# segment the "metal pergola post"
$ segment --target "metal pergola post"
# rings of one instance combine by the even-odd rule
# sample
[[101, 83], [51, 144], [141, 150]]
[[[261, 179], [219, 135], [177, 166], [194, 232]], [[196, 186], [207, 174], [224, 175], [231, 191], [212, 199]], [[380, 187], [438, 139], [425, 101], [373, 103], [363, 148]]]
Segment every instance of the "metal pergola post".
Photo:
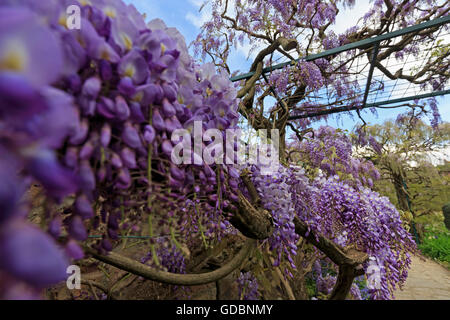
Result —
[[379, 51], [379, 42], [376, 42], [372, 50], [372, 55], [370, 61], [370, 67], [366, 85], [365, 90], [362, 106], [364, 109], [366, 105], [369, 92], [371, 83], [372, 81], [373, 73], [375, 66], [376, 59]]

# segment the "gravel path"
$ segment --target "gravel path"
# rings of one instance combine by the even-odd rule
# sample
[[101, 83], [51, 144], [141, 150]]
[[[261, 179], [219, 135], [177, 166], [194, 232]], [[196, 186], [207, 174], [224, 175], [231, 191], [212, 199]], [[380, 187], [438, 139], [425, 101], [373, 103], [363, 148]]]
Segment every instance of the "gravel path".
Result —
[[412, 265], [405, 285], [403, 290], [397, 290], [395, 293], [396, 300], [450, 300], [450, 271], [433, 261], [428, 259], [424, 260], [419, 257], [412, 257]]

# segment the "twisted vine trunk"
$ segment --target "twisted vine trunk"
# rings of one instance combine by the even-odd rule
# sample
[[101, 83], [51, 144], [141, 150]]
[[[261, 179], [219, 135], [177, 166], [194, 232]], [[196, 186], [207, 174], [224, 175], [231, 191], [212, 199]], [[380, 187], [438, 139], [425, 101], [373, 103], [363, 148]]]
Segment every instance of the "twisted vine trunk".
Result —
[[[240, 193], [237, 216], [234, 220], [234, 226], [247, 236], [246, 242], [241, 250], [232, 260], [222, 267], [211, 272], [196, 274], [175, 274], [156, 270], [141, 263], [112, 252], [105, 256], [90, 248], [84, 249], [96, 259], [147, 279], [168, 284], [190, 286], [216, 282], [224, 278], [240, 267], [248, 259], [256, 245], [256, 239], [266, 239], [273, 233], [273, 223], [268, 212], [260, 207], [261, 201], [255, 187], [249, 178], [248, 172], [244, 171], [241, 177], [249, 192], [252, 201], [248, 200]], [[355, 277], [364, 274], [362, 265], [368, 258], [367, 254], [352, 247], [343, 248], [323, 236], [314, 234], [305, 223], [296, 217], [294, 221], [296, 233], [320, 250], [339, 267], [339, 274], [330, 299], [337, 300], [342, 300], [346, 298]]]
[[393, 183], [398, 201], [398, 208], [403, 211], [409, 211], [408, 198], [407, 189], [406, 191], [403, 175], [400, 173], [392, 172]]

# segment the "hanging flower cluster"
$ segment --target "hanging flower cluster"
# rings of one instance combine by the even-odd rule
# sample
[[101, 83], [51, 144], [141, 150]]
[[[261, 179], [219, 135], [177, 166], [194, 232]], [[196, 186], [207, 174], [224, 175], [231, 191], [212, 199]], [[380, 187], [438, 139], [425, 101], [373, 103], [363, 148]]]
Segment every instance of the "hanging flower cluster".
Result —
[[258, 283], [255, 277], [250, 272], [242, 273], [241, 271], [240, 275], [237, 280], [239, 297], [244, 300], [258, 300], [260, 295], [259, 296], [258, 287]]
[[[101, 251], [111, 250], [122, 229], [138, 224], [143, 214], [151, 214], [159, 232], [171, 232], [174, 227], [188, 238], [200, 230], [210, 239], [227, 232], [229, 224], [223, 217], [222, 209], [231, 205], [229, 201], [223, 201], [236, 193], [239, 175], [231, 166], [175, 164], [170, 162], [173, 146], [180, 141], [172, 141], [172, 132], [177, 129], [191, 129], [195, 120], [202, 123], [202, 133], [209, 128], [227, 129], [236, 127], [238, 118], [236, 92], [225, 73], [217, 74], [213, 65], [196, 65], [189, 55], [183, 38], [176, 29], [167, 28], [160, 19], [147, 24], [133, 6], [124, 4], [121, 0], [71, 1], [47, 1], [38, 3], [25, 1], [3, 1], [0, 7], [0, 276], [0, 296], [9, 298], [33, 296], [41, 288], [65, 279], [69, 258], [82, 259], [83, 253], [77, 242], [86, 240], [90, 232], [103, 224], [107, 230], [96, 246]], [[49, 236], [24, 221], [31, 203], [22, 196], [31, 184], [38, 184], [47, 198], [44, 219], [47, 223]], [[81, 8], [81, 29], [68, 29], [66, 8], [75, 3]], [[74, 198], [73, 204], [62, 212], [54, 209], [68, 195]], [[51, 237], [62, 243], [65, 252], [57, 246]], [[195, 218], [190, 220], [191, 210], [197, 210]], [[203, 148], [212, 142], [202, 140]]]
[[[348, 140], [336, 132], [333, 128], [323, 127], [314, 132], [314, 138], [310, 138], [301, 143], [300, 149], [305, 151], [300, 159], [306, 168], [322, 170], [308, 174], [305, 169], [292, 165], [288, 168], [282, 168], [272, 176], [260, 176], [258, 170], [253, 169], [253, 180], [265, 208], [271, 211], [274, 219], [275, 230], [269, 242], [276, 258], [275, 265], [279, 264], [284, 256], [293, 269], [292, 257], [296, 252], [297, 237], [293, 222], [295, 216], [305, 223], [317, 235], [323, 235], [343, 247], [353, 245], [373, 257], [378, 270], [379, 286], [370, 288], [369, 293], [372, 299], [391, 299], [394, 290], [406, 280], [410, 263], [410, 255], [416, 251], [416, 246], [410, 234], [404, 229], [400, 215], [387, 197], [383, 197], [366, 187], [362, 176], [374, 170], [372, 163], [366, 168], [361, 169], [357, 160], [352, 157], [352, 150]], [[320, 161], [330, 156], [319, 152], [326, 146], [331, 149], [332, 144], [335, 148], [334, 152], [336, 161], [333, 166], [323, 168]], [[352, 180], [340, 178], [337, 173], [359, 173]], [[330, 293], [335, 281], [331, 278], [326, 278], [321, 285], [330, 284], [326, 292]], [[336, 139], [326, 140], [334, 134]], [[287, 268], [286, 275], [292, 276]], [[320, 145], [320, 150], [315, 150]]]
[[[227, 214], [234, 212], [239, 185], [239, 172], [233, 165], [197, 164], [196, 159], [204, 155], [194, 152], [187, 163], [175, 165], [172, 160], [173, 150], [181, 140], [172, 139], [174, 130], [186, 129], [193, 141], [207, 129], [218, 128], [225, 142], [225, 130], [237, 128], [238, 118], [236, 92], [226, 73], [216, 73], [213, 64], [196, 65], [190, 57], [182, 36], [175, 29], [167, 28], [160, 19], [147, 24], [135, 8], [118, 0], [58, 1], [5, 0], [0, 5], [0, 298], [37, 298], [41, 289], [66, 278], [66, 268], [70, 260], [83, 258], [83, 252], [78, 243], [85, 240], [93, 230], [105, 230], [95, 247], [103, 253], [111, 250], [122, 231], [135, 230], [147, 217], [150, 230], [178, 237], [186, 242], [198, 237], [205, 242], [235, 231], [227, 220]], [[414, 249], [410, 236], [402, 228], [398, 212], [386, 199], [366, 188], [377, 175], [372, 165], [351, 158], [351, 146], [343, 135], [328, 128], [321, 128], [315, 136], [296, 146], [304, 157], [299, 160], [316, 170], [312, 174], [297, 166], [281, 168], [272, 176], [262, 176], [258, 167], [251, 167], [252, 179], [261, 197], [263, 205], [273, 216], [276, 231], [267, 242], [275, 255], [275, 264], [281, 264], [285, 258], [294, 269], [292, 257], [297, 251], [293, 218], [301, 218], [316, 234], [322, 234], [342, 245], [354, 244], [374, 257], [381, 270], [381, 289], [372, 289], [372, 297], [389, 298], [393, 286], [404, 281], [409, 260], [408, 252]], [[184, 256], [167, 243], [151, 242], [151, 258], [160, 257], [164, 269], [184, 273]], [[35, 183], [47, 197], [41, 223], [47, 227], [46, 234], [26, 221], [32, 205], [25, 192]], [[319, 11], [311, 23], [316, 27], [334, 20], [335, 6], [312, 1]], [[81, 8], [81, 29], [68, 29], [66, 8], [75, 3]], [[313, 75], [311, 87], [320, 86], [317, 65], [304, 65], [304, 76]], [[316, 15], [312, 6], [300, 1], [299, 22]], [[257, 283], [248, 275], [243, 275], [240, 283], [251, 281], [246, 297], [256, 297]], [[271, 1], [280, 11], [273, 19], [284, 18], [288, 4]], [[270, 7], [256, 1], [251, 15], [259, 15]], [[55, 208], [68, 198], [72, 200], [61, 211]], [[200, 139], [202, 150], [214, 142]], [[195, 121], [201, 122], [201, 134], [195, 131]], [[262, 29], [267, 21], [257, 21]]]

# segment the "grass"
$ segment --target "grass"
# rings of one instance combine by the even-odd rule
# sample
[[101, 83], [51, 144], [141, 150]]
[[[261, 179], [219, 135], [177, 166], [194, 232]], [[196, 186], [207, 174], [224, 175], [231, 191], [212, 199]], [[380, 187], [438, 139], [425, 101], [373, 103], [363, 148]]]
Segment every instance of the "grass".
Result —
[[423, 254], [450, 265], [450, 235], [443, 233], [435, 235], [428, 234], [421, 244], [420, 243], [419, 248]]
[[418, 247], [424, 255], [440, 262], [445, 266], [450, 269], [450, 231], [445, 227], [443, 214], [440, 212], [433, 212], [433, 213], [418, 217], [415, 219], [416, 223], [420, 223], [424, 225], [425, 229], [425, 235]]

